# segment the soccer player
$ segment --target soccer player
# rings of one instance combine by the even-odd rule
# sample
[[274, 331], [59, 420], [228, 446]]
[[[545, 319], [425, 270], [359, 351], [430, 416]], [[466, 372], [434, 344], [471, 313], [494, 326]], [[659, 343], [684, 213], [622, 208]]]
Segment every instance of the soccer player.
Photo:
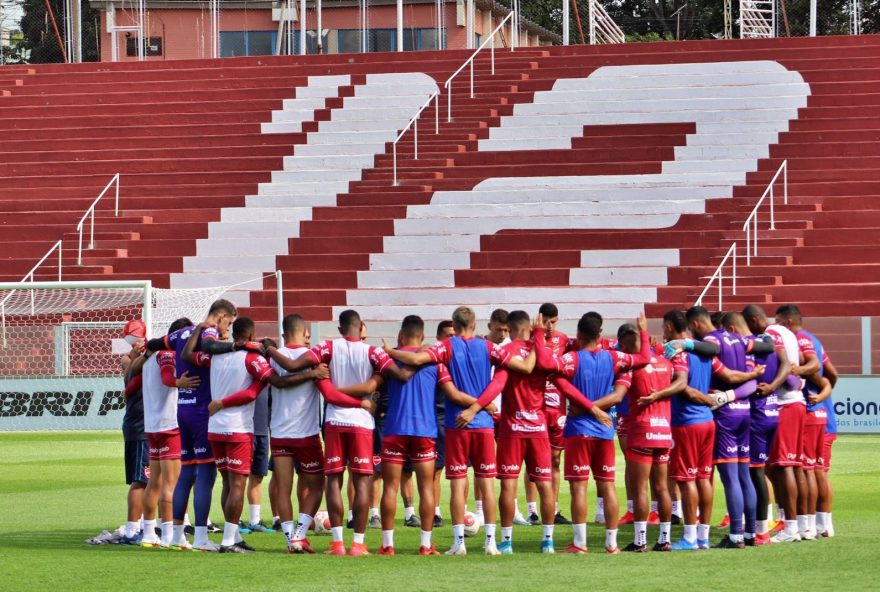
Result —
[[[441, 485], [442, 473], [445, 466], [445, 394], [438, 390], [436, 396], [436, 403], [435, 407], [437, 423], [437, 436], [435, 440], [435, 447], [437, 454], [435, 461], [434, 488], [435, 512], [433, 522], [434, 528], [443, 527], [443, 522], [440, 503], [441, 499]], [[438, 323], [436, 338], [437, 342], [449, 339], [455, 336], [452, 320], [445, 320]]]
[[262, 483], [269, 471], [269, 389], [265, 388], [260, 393], [254, 403], [254, 427], [253, 450], [250, 474], [247, 481], [248, 523], [239, 525], [241, 534], [247, 534], [252, 532], [273, 533], [273, 529], [265, 524], [261, 518]]
[[[589, 406], [574, 404], [570, 406], [565, 426], [565, 479], [569, 481], [574, 535], [573, 541], [564, 552], [578, 554], [587, 553], [587, 481], [592, 468], [599, 496], [603, 499], [606, 534], [605, 550], [611, 554], [617, 554], [618, 503], [614, 483], [616, 473], [612, 423], [603, 410], [613, 408], [624, 396], [631, 383], [629, 370], [645, 365], [649, 359], [649, 338], [644, 317], [639, 317], [640, 345], [638, 351], [626, 352], [604, 349], [601, 345], [601, 321], [594, 315], [586, 314], [578, 321], [577, 336], [577, 350], [566, 353], [559, 357], [550, 357], [550, 349], [543, 348], [547, 336], [539, 330], [535, 335], [539, 367], [544, 371], [556, 373], [572, 381], [573, 386], [591, 402]], [[592, 405], [593, 413], [584, 413]], [[555, 379], [560, 387], [566, 384]]]
[[123, 337], [132, 347], [131, 353], [123, 361], [123, 375], [126, 388], [124, 392], [125, 400], [125, 411], [122, 424], [123, 435], [126, 483], [129, 487], [127, 498], [127, 520], [123, 536], [121, 540], [121, 544], [138, 545], [141, 540], [141, 523], [143, 511], [143, 494], [148, 483], [149, 459], [148, 444], [144, 430], [143, 405], [141, 382], [131, 370], [132, 363], [139, 355], [144, 346], [146, 327], [140, 319], [127, 322], [123, 330]]
[[[132, 372], [141, 369], [145, 430], [149, 444], [150, 464], [150, 478], [144, 493], [143, 503], [145, 532], [142, 541], [142, 546], [167, 548], [171, 546], [173, 531], [173, 494], [180, 470], [180, 437], [177, 419], [177, 388], [193, 388], [198, 386], [200, 379], [183, 374], [180, 378], [175, 378], [175, 353], [167, 350], [150, 355], [148, 351], [139, 359], [134, 361]], [[189, 319], [183, 318], [175, 321], [169, 328], [169, 333], [190, 325]], [[161, 540], [155, 533], [157, 505], [161, 522]], [[179, 548], [189, 549], [188, 545]]]
[[[807, 399], [807, 411], [804, 424], [802, 452], [803, 468], [807, 485], [807, 495], [803, 503], [806, 523], [805, 529], [807, 540], [813, 540], [817, 535], [817, 507], [819, 492], [819, 481], [824, 480], [826, 476], [818, 464], [823, 453], [826, 427], [828, 415], [823, 402], [830, 397], [832, 384], [825, 377], [825, 367], [831, 363], [820, 340], [814, 335], [803, 329], [801, 313], [797, 306], [789, 304], [779, 307], [776, 312], [776, 321], [795, 333], [803, 362], [796, 372], [805, 378], [805, 395]], [[828, 489], [824, 483], [823, 488]]]
[[[485, 517], [485, 554], [499, 555], [495, 539], [495, 520], [494, 479], [496, 475], [496, 464], [493, 419], [486, 411], [480, 411], [464, 430], [456, 427], [456, 420], [465, 407], [447, 398], [445, 414], [446, 428], [446, 476], [451, 482], [451, 506], [454, 542], [452, 548], [447, 551], [447, 555], [467, 555], [464, 539], [464, 520], [468, 463], [473, 466], [475, 474], [475, 488], [481, 490]], [[476, 318], [473, 310], [467, 307], [459, 307], [454, 311], [452, 319], [456, 335], [419, 352], [409, 352], [392, 349], [386, 342], [385, 350], [395, 360], [416, 367], [431, 363], [442, 363], [447, 366], [457, 389], [474, 398], [478, 398], [490, 383], [492, 367], [501, 368], [506, 367], [529, 374], [534, 367], [534, 358], [530, 357], [530, 361], [511, 359], [509, 352], [496, 344], [474, 336]]]
[[716, 345], [719, 349], [718, 357], [722, 364], [734, 374], [721, 377], [717, 372], [713, 373], [712, 387], [717, 393], [712, 408], [716, 427], [713, 457], [724, 487], [731, 533], [719, 543], [719, 548], [745, 548], [745, 532], [754, 535], [755, 527], [757, 497], [749, 470], [750, 457], [749, 441], [750, 405], [748, 399], [757, 389], [755, 378], [763, 373], [764, 368], [760, 368], [760, 372], [747, 373], [747, 354], [755, 351], [759, 353], [772, 351], [772, 346], [761, 341], [750, 341], [738, 334], [716, 328], [707, 310], [699, 305], [689, 308], [686, 317], [690, 331], [695, 339]]
[[233, 345], [224, 341], [237, 314], [235, 306], [227, 300], [220, 299], [212, 303], [204, 324], [207, 328], [201, 331], [192, 326], [183, 328], [163, 337], [150, 340], [147, 344], [147, 349], [154, 352], [164, 350], [175, 351], [176, 376], [186, 375], [200, 378], [199, 386], [192, 389], [178, 388], [178, 421], [181, 439], [181, 470], [175, 490], [173, 507], [174, 519], [173, 546], [187, 547], [183, 526], [190, 494], [194, 488], [193, 503], [195, 518], [195, 535], [192, 547], [198, 551], [219, 551], [219, 547], [207, 537], [209, 516], [212, 494], [217, 472], [208, 435], [208, 405], [211, 400], [210, 369], [190, 362], [183, 357], [183, 351], [191, 335], [196, 331], [199, 335], [197, 346], [207, 353], [219, 353], [232, 351]]
[[[370, 554], [364, 542], [370, 506], [374, 420], [372, 413], [363, 408], [345, 407], [329, 402], [326, 409], [324, 433], [325, 443], [325, 470], [327, 503], [331, 524], [332, 540], [329, 554], [346, 555], [343, 537], [343, 511], [342, 488], [344, 472], [347, 465], [355, 493], [352, 501], [353, 513], [354, 539], [348, 555], [361, 556]], [[267, 350], [272, 359], [289, 372], [297, 372], [323, 363], [329, 365], [331, 385], [345, 394], [345, 388], [365, 385], [374, 373], [393, 376], [404, 382], [409, 378], [410, 374], [394, 364], [381, 348], [365, 344], [361, 338], [363, 324], [357, 312], [349, 309], [342, 312], [339, 317], [340, 338], [323, 341], [310, 349], [308, 354], [293, 360], [279, 353], [276, 348], [269, 346]]]

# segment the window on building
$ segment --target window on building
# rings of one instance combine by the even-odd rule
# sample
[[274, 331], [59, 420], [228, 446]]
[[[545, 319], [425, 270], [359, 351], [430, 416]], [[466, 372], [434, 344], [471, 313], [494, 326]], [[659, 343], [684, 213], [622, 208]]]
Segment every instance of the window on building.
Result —
[[220, 57], [234, 57], [260, 55], [271, 55], [275, 53], [276, 31], [221, 31], [220, 36]]
[[337, 49], [338, 53], [357, 53], [361, 52], [361, 31], [358, 29], [351, 29], [347, 30], [337, 30]]
[[[437, 32], [435, 28], [422, 28], [418, 29], [406, 28], [403, 32], [403, 51], [420, 50], [437, 50]], [[373, 52], [380, 52], [397, 51], [397, 29], [371, 29], [368, 33], [368, 51]], [[331, 31], [337, 35], [336, 52], [341, 53], [358, 53], [362, 51], [360, 29]], [[443, 29], [441, 38], [444, 48], [446, 45], [446, 30]], [[324, 48], [328, 48], [328, 44], [325, 40]]]
[[[150, 37], [146, 40], [145, 51], [145, 56], [150, 57], [161, 56], [163, 51], [163, 37]], [[137, 44], [137, 36], [132, 33], [132, 36], [126, 38], [126, 55], [129, 57], [137, 57], [138, 53]]]

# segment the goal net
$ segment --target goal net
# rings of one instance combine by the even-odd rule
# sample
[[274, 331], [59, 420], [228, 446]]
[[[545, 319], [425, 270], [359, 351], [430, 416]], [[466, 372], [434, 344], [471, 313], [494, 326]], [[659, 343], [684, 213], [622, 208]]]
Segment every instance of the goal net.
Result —
[[0, 284], [0, 431], [21, 430], [40, 430], [117, 429], [121, 426], [124, 407], [122, 368], [132, 347], [123, 339], [122, 330], [130, 320], [143, 320], [148, 328], [148, 337], [164, 335], [174, 319], [186, 317], [197, 323], [204, 319], [211, 303], [219, 297], [229, 297], [229, 287], [194, 289], [156, 289], [145, 281], [119, 282], [36, 282], [32, 284]]

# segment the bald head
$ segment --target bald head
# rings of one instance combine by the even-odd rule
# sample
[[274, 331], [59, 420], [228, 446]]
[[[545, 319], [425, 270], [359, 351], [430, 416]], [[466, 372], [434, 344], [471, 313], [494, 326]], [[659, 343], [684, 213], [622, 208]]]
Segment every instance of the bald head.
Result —
[[761, 306], [754, 304], [752, 304], [745, 307], [742, 312], [745, 321], [752, 333], [758, 335], [764, 333], [769, 323], [765, 312]]

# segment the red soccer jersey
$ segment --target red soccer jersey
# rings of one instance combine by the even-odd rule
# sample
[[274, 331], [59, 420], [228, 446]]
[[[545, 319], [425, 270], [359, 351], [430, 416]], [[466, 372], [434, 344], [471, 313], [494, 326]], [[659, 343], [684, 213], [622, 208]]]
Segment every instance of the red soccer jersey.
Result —
[[[452, 345], [450, 339], [444, 339], [424, 350], [430, 355], [433, 362], [449, 365], [452, 360]], [[492, 342], [485, 340], [490, 361], [493, 366], [500, 367], [505, 367], [509, 361], [511, 357], [505, 348]]]
[[[547, 339], [545, 343], [550, 349], [553, 356], [558, 357], [562, 356], [569, 348], [570, 339], [564, 334], [558, 331], [552, 331]], [[546, 407], [559, 408], [561, 405], [561, 397], [557, 387], [550, 379], [548, 375], [544, 374], [545, 380], [544, 393]], [[534, 371], [540, 374], [539, 370]]]
[[[510, 437], [547, 437], [546, 417], [544, 412], [546, 379], [543, 373], [524, 374], [511, 371], [508, 375], [502, 394], [501, 416], [499, 423], [499, 436]], [[519, 356], [526, 360], [531, 351], [532, 343], [521, 340], [515, 340], [503, 347], [510, 357]]]
[[646, 366], [633, 371], [632, 385], [627, 394], [629, 411], [628, 416], [629, 422], [628, 445], [635, 448], [668, 448], [672, 445], [671, 424], [671, 399], [667, 398], [654, 402], [649, 405], [639, 405], [639, 399], [670, 386], [673, 375], [673, 365], [662, 357], [652, 356]]
[[[394, 362], [388, 355], [383, 348], [375, 346], [369, 346], [368, 350], [369, 360], [376, 373], [383, 374]], [[333, 340], [324, 340], [311, 348], [308, 353], [316, 364], [329, 364], [333, 356]], [[355, 339], [346, 337], [346, 341], [360, 341]]]

